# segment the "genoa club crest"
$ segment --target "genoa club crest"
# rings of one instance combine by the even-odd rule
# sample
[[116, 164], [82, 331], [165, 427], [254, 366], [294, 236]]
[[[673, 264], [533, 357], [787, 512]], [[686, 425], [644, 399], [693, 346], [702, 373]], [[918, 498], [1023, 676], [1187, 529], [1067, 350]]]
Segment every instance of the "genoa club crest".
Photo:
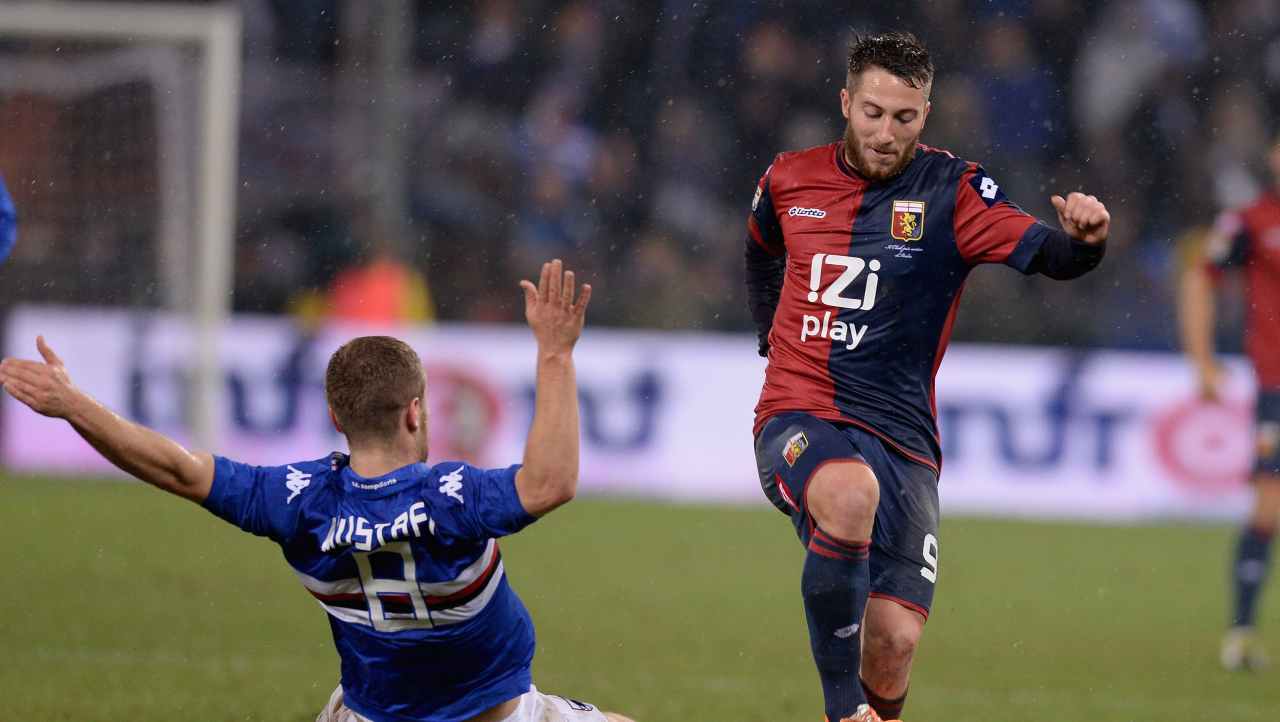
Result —
[[788, 439], [784, 447], [783, 454], [784, 459], [789, 466], [793, 466], [803, 452], [807, 449], [808, 441], [803, 431], [797, 433]]
[[906, 242], [918, 241], [922, 239], [925, 207], [925, 201], [894, 200], [892, 208], [891, 221], [891, 235], [893, 239]]

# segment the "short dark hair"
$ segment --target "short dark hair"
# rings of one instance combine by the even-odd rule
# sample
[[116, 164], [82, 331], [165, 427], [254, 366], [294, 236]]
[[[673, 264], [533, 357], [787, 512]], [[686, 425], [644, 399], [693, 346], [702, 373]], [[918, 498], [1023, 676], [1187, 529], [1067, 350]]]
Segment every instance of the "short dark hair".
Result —
[[869, 67], [879, 67], [899, 78], [912, 88], [924, 88], [932, 82], [935, 69], [927, 49], [921, 41], [909, 32], [888, 32], [867, 36], [855, 35], [849, 47], [847, 84], [851, 87], [855, 79]]
[[377, 437], [389, 437], [396, 432], [399, 421], [398, 415], [415, 397], [422, 398], [425, 390], [425, 377], [420, 359], [416, 352], [404, 342], [389, 336], [367, 336], [353, 339], [334, 352], [328, 363], [325, 376], [325, 391], [327, 401], [348, 439], [373, 440]]

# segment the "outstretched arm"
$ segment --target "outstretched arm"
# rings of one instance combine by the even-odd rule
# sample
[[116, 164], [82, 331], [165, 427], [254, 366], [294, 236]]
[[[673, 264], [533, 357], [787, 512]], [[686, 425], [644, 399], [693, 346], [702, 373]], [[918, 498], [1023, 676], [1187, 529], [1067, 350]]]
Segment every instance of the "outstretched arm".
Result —
[[537, 286], [528, 281], [520, 282], [525, 294], [526, 316], [537, 343], [536, 392], [534, 415], [525, 450], [523, 465], [516, 474], [515, 485], [522, 506], [532, 516], [542, 516], [572, 499], [576, 492], [579, 467], [579, 406], [572, 350], [582, 331], [586, 310], [591, 294], [591, 285], [584, 284], [575, 302], [575, 280], [573, 271], [564, 271], [559, 259], [543, 264], [540, 281]]
[[73, 385], [63, 362], [45, 342], [43, 337], [37, 337], [37, 346], [44, 362], [7, 358], [0, 362], [0, 386], [16, 399], [42, 415], [66, 420], [78, 433], [111, 463], [147, 483], [179, 496], [201, 503], [208, 497], [214, 474], [214, 462], [211, 454], [190, 452], [173, 440], [153, 430], [122, 418]]
[[954, 222], [957, 246], [962, 258], [971, 265], [982, 263], [1004, 263], [1026, 274], [1041, 274], [1059, 280], [1068, 280], [1089, 272], [1101, 262], [1109, 232], [1110, 216], [1104, 205], [1095, 197], [1073, 192], [1064, 197], [1054, 195], [1051, 200], [1057, 212], [1060, 229], [1038, 221], [1010, 202], [998, 184], [977, 164], [970, 164], [958, 183]]

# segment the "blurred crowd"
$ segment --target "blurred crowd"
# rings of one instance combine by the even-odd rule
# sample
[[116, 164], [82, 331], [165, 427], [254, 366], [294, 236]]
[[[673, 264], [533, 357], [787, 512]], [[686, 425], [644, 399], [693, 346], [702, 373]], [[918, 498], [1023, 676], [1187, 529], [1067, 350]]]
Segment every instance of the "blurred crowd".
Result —
[[1270, 180], [1263, 175], [1264, 149], [1280, 125], [1280, 5], [1272, 0], [925, 0], [915, 3], [858, 3], [833, 14], [832, 3], [813, 1], [431, 0], [413, 3], [404, 97], [405, 221], [393, 229], [366, 222], [364, 138], [350, 134], [343, 116], [360, 97], [343, 66], [342, 15], [351, 6], [339, 0], [245, 0], [246, 48], [235, 304], [242, 311], [322, 313], [339, 301], [344, 284], [394, 267], [413, 296], [409, 318], [511, 322], [521, 316], [516, 282], [549, 256], [563, 257], [595, 285], [593, 324], [725, 331], [749, 329], [742, 278], [744, 224], [756, 181], [776, 153], [831, 142], [843, 132], [837, 94], [844, 83], [846, 49], [853, 33], [904, 28], [926, 40], [938, 69], [924, 142], [982, 163], [1016, 203], [1042, 218], [1053, 218], [1048, 196], [1077, 189], [1098, 195], [1112, 211], [1114, 231], [1101, 269], [1073, 284], [1024, 278], [1009, 269], [981, 268], [969, 282], [955, 332], [957, 340], [1168, 348], [1176, 344], [1173, 315], [1179, 244], [1224, 207], [1248, 201]]

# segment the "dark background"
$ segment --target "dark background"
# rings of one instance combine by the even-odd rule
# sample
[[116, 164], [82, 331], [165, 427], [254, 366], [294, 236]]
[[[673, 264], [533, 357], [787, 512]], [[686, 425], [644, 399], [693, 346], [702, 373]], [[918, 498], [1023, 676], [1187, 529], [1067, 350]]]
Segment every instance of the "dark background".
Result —
[[[925, 142], [982, 163], [1015, 203], [1052, 220], [1048, 195], [1079, 189], [1100, 196], [1114, 216], [1108, 256], [1100, 270], [1077, 282], [1060, 283], [999, 268], [980, 269], [970, 282], [955, 333], [956, 340], [1164, 349], [1176, 347], [1173, 298], [1183, 242], [1225, 207], [1246, 202], [1268, 183], [1262, 163], [1280, 105], [1280, 8], [1267, 0], [974, 1], [890, 2], [801, 2], [440, 1], [243, 0], [245, 42], [234, 307], [240, 311], [297, 312], [305, 295], [326, 289], [338, 272], [381, 248], [423, 274], [438, 320], [518, 321], [516, 282], [546, 257], [561, 256], [597, 287], [591, 321], [598, 325], [732, 331], [748, 330], [741, 257], [744, 222], [756, 181], [776, 152], [830, 142], [843, 131], [838, 101], [848, 43], [854, 32], [906, 29], [925, 39], [938, 66]], [[157, 305], [158, 285], [147, 253], [121, 253], [140, 241], [104, 222], [128, 212], [117, 204], [95, 207], [92, 189], [55, 205], [78, 208], [72, 284], [61, 266], [23, 240], [0, 279], [14, 299]], [[0, 164], [21, 210], [55, 202], [39, 188], [40, 175], [13, 158], [40, 141], [40, 103], [9, 94], [0, 103]], [[119, 94], [77, 109], [79, 122], [109, 128], [123, 101]], [[67, 145], [46, 148], [47, 163], [94, 165]], [[154, 183], [154, 178], [98, 179], [99, 187]], [[1234, 338], [1230, 307], [1224, 339]]]

